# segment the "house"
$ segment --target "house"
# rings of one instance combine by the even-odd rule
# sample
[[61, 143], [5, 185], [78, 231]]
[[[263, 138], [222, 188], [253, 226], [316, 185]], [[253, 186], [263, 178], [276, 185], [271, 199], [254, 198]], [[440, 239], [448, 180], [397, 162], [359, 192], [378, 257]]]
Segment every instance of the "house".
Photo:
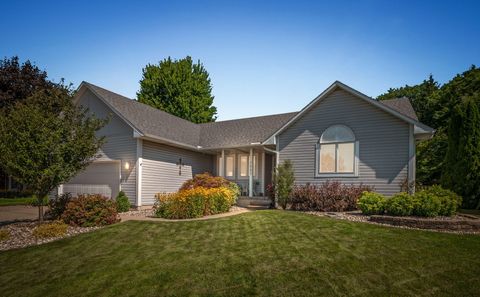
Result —
[[225, 177], [239, 184], [244, 196], [262, 196], [272, 179], [272, 172], [276, 165], [288, 159], [293, 162], [296, 183], [303, 184], [307, 183], [316, 184], [331, 180], [337, 180], [347, 184], [362, 184], [374, 186], [377, 191], [386, 195], [391, 195], [401, 190], [402, 184], [415, 182], [415, 141], [431, 137], [435, 130], [419, 122], [408, 99], [402, 98], [379, 102], [340, 82], [336, 81], [300, 111], [296, 112], [200, 124], [190, 122], [86, 82], [82, 83], [75, 98], [77, 104], [88, 107], [90, 112], [101, 118], [110, 117], [109, 123], [99, 131], [99, 135], [106, 136], [106, 142], [99, 153], [99, 158], [71, 180], [59, 188], [58, 192], [85, 193], [100, 193], [114, 198], [121, 189], [125, 192], [134, 206], [152, 206], [156, 192], [175, 192], [186, 180], [199, 173], [208, 172]]

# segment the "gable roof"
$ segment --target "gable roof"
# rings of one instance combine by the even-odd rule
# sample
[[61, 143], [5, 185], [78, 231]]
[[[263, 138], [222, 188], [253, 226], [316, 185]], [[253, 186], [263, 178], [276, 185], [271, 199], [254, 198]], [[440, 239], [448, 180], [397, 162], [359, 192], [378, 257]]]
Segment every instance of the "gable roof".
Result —
[[418, 121], [418, 118], [412, 105], [411, 104], [410, 100], [406, 97], [401, 97], [403, 98], [397, 98], [379, 101], [381, 103], [415, 120]]
[[108, 106], [119, 113], [124, 120], [125, 120], [136, 130], [144, 136], [156, 138], [156, 137], [195, 147], [199, 144], [200, 127], [196, 124], [134, 100], [128, 98], [92, 84], [84, 82], [84, 84], [96, 95], [104, 101]]
[[339, 81], [336, 81], [313, 100], [284, 125], [269, 137], [264, 143], [270, 143], [274, 137], [278, 135], [294, 123], [319, 102], [326, 98], [330, 94], [337, 89], [341, 89], [361, 99], [410, 124], [415, 125], [414, 134], [422, 135], [426, 134], [430, 135], [434, 133], [434, 129], [418, 121], [412, 106], [407, 98], [399, 100], [393, 99], [397, 101], [387, 100], [392, 102], [384, 102], [376, 100], [346, 85]]
[[408, 98], [403, 98], [381, 101], [375, 100], [337, 81], [299, 112], [294, 112], [247, 118], [214, 122], [201, 124], [196, 124], [134, 100], [89, 83], [83, 81], [78, 90], [86, 88], [91, 91], [121, 118], [134, 129], [139, 136], [197, 150], [202, 149], [229, 148], [271, 143], [272, 137], [280, 133], [299, 118], [308, 110], [338, 87], [345, 90], [410, 123], [419, 128], [418, 133], [433, 133], [433, 129], [419, 122]]
[[214, 148], [247, 146], [253, 143], [261, 143], [296, 114], [296, 112], [263, 116], [233, 120], [221, 121], [202, 124], [196, 124], [134, 100], [87, 82], [82, 82], [79, 88], [79, 90], [83, 87], [87, 88], [91, 91], [139, 134], [144, 137], [156, 139], [175, 144], [184, 146], [195, 149], [206, 148]]

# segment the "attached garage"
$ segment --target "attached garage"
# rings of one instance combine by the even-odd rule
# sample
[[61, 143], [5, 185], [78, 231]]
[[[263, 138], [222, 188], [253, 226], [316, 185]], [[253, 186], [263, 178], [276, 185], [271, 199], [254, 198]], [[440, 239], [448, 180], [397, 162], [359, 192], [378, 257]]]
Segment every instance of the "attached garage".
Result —
[[121, 166], [119, 161], [114, 161], [110, 162], [95, 162], [89, 165], [86, 170], [78, 174], [67, 183], [63, 185], [63, 194], [68, 192], [75, 196], [81, 194], [99, 194], [111, 198], [115, 198], [120, 190], [120, 182], [121, 176], [120, 172]]

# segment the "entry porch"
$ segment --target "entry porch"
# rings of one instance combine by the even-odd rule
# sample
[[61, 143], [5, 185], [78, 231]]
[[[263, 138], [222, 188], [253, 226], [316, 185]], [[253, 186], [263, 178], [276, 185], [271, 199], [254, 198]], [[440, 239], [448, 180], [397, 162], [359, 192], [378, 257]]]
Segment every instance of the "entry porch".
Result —
[[273, 170], [275, 167], [276, 155], [272, 150], [259, 146], [252, 146], [250, 147], [241, 147], [225, 149], [220, 149], [215, 152], [215, 163], [214, 170], [216, 175], [224, 177], [229, 180], [238, 184], [241, 190], [241, 195], [249, 198], [258, 197], [265, 197], [267, 185], [272, 182]]

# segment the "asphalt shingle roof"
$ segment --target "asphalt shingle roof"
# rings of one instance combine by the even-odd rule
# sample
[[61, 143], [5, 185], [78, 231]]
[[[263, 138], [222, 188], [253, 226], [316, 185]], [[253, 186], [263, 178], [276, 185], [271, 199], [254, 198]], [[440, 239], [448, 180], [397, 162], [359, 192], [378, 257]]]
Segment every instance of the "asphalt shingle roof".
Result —
[[401, 97], [403, 98], [398, 98], [386, 100], [378, 101], [381, 103], [389, 107], [406, 116], [407, 116], [416, 121], [418, 121], [418, 118], [409, 99], [406, 97]]
[[196, 124], [139, 102], [107, 90], [89, 83], [87, 83], [89, 87], [115, 109], [140, 132], [148, 136], [158, 137], [177, 142], [194, 146], [199, 145], [200, 126]]
[[291, 119], [297, 112], [271, 115], [240, 119], [223, 121], [201, 124], [200, 145], [203, 147], [210, 147], [214, 148], [223, 147], [231, 147], [245, 145], [249, 145], [256, 142], [263, 142]]
[[[215, 122], [202, 124], [196, 124], [126, 97], [89, 83], [84, 82], [92, 91], [102, 98], [136, 129], [144, 135], [188, 145], [193, 147], [214, 148], [244, 146], [265, 141], [299, 112], [295, 112]], [[408, 98], [399, 98], [390, 100], [378, 101], [386, 106], [417, 121], [419, 121]]]

